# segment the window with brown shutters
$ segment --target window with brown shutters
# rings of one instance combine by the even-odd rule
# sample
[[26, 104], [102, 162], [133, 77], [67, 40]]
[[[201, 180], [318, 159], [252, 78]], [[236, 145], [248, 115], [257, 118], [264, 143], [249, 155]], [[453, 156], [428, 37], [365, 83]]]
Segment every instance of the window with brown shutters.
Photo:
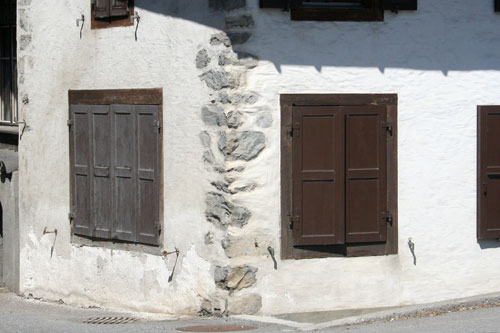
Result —
[[282, 258], [302, 258], [332, 255], [367, 255], [397, 253], [396, 210], [396, 135], [395, 131], [396, 111], [396, 95], [317, 95], [281, 95], [282, 115]]
[[281, 8], [285, 10], [290, 10], [292, 20], [336, 21], [383, 21], [384, 17], [383, 9], [397, 12], [400, 10], [417, 10], [417, 0], [260, 0], [260, 8]]
[[477, 236], [479, 240], [500, 238], [500, 135], [500, 106], [478, 106], [478, 180], [477, 189], [478, 203]]
[[134, 25], [130, 18], [134, 12], [134, 0], [92, 0], [91, 9], [92, 7], [91, 27], [92, 29], [107, 28], [121, 26], [127, 26]]
[[[119, 104], [121, 98], [128, 103], [133, 96], [123, 96], [128, 92], [114, 91], [70, 91], [70, 116], [69, 121], [71, 172], [71, 200], [72, 210], [70, 214], [73, 224], [73, 234], [81, 236], [102, 239], [117, 240], [143, 244], [158, 245], [160, 228], [160, 164], [161, 158], [160, 105], [150, 104]], [[137, 103], [149, 102], [143, 96], [138, 96]], [[149, 103], [157, 103], [156, 99]], [[135, 94], [140, 95], [139, 89]]]

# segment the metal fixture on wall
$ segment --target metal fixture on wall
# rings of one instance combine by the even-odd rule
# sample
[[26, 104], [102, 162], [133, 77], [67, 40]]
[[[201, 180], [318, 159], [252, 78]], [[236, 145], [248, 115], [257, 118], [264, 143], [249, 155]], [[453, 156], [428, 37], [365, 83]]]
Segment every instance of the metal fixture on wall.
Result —
[[408, 240], [408, 245], [411, 252], [414, 260], [413, 261], [414, 265], [416, 265], [416, 262], [417, 258], [416, 260], [415, 249], [415, 245], [412, 241], [411, 236]]
[[140, 17], [137, 11], [136, 10], [135, 15], [130, 16], [131, 23], [133, 24], [135, 19], [137, 22], [135, 32], [135, 41], [137, 41], [137, 32], [140, 21]]
[[82, 37], [82, 31], [84, 26], [85, 18], [85, 17], [82, 13], [81, 18], [76, 19], [76, 26], [79, 27], [80, 27], [80, 23], [81, 21], [80, 36], [80, 40]]

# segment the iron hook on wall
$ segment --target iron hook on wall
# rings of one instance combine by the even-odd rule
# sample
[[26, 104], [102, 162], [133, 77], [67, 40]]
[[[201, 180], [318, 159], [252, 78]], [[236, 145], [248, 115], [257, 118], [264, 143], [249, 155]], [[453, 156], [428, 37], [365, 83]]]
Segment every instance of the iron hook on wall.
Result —
[[81, 21], [80, 36], [80, 40], [82, 37], [82, 31], [84, 26], [85, 18], [85, 17], [82, 13], [81, 18], [76, 19], [76, 23], [77, 27], [80, 27], [80, 23]]
[[137, 11], [136, 11], [134, 16], [133, 14], [130, 18], [132, 25], [134, 22], [135, 19], [137, 22], [135, 32], [135, 41], [137, 41], [137, 32], [140, 21], [140, 17]]

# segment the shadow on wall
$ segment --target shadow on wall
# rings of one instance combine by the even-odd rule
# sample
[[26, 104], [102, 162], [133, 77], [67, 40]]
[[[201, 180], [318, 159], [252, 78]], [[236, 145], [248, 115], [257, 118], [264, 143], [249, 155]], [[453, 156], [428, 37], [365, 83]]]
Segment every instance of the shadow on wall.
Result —
[[[254, 33], [259, 38], [250, 39], [246, 46], [252, 48], [251, 53], [258, 55], [260, 59], [273, 62], [278, 69], [284, 64], [314, 66], [319, 72], [323, 66], [366, 67], [378, 68], [382, 72], [387, 68], [406, 68], [441, 71], [446, 75], [448, 71], [485, 70], [500, 70], [500, 43], [500, 15], [495, 13], [490, 1], [419, 0], [419, 10], [415, 12], [385, 13], [385, 22], [306, 22], [290, 21], [290, 14], [279, 9], [260, 9]], [[177, 18], [188, 20], [222, 30], [224, 26], [223, 9], [230, 9], [233, 4], [244, 3], [245, 0], [164, 0], [154, 1], [136, 0], [136, 8], [150, 11]], [[246, 0], [253, 7], [257, 6], [258, 0]]]

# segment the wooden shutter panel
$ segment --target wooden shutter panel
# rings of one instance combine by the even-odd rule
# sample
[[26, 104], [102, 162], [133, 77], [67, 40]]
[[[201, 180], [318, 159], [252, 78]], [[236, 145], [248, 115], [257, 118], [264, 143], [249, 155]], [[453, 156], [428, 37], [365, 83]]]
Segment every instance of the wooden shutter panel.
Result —
[[110, 16], [110, 0], [95, 0], [94, 9], [94, 14], [95, 18], [106, 18]]
[[360, 106], [358, 107], [344, 107], [346, 118], [346, 181], [346, 242], [350, 243], [373, 242], [379, 242], [386, 241], [387, 235], [387, 223], [386, 219], [387, 203], [387, 186], [386, 149], [387, 132], [384, 128], [386, 117], [385, 106]]
[[495, 10], [496, 12], [500, 12], [500, 0], [495, 0]]
[[90, 117], [90, 106], [82, 105], [71, 105], [70, 110], [70, 146], [71, 180], [73, 224], [73, 230], [76, 235], [93, 236], [93, 226], [91, 222], [91, 173], [90, 162], [91, 158], [90, 154], [91, 150]]
[[110, 2], [110, 15], [113, 16], [126, 16], [129, 14], [128, 1], [129, 0], [109, 0]]
[[383, 0], [383, 8], [386, 10], [396, 10], [394, 11], [401, 10], [417, 10], [418, 8], [418, 1], [416, 0]]
[[136, 241], [136, 197], [137, 189], [136, 185], [137, 169], [137, 149], [136, 120], [134, 106], [130, 105], [111, 105], [113, 129], [112, 130], [113, 141], [112, 146], [114, 164], [113, 167], [113, 201], [114, 205], [113, 210], [113, 238], [128, 241]]
[[480, 106], [478, 109], [478, 128], [479, 132], [478, 139], [478, 153], [479, 155], [478, 176], [478, 239], [496, 239], [500, 238], [500, 106]]
[[343, 135], [343, 120], [339, 107], [333, 107], [311, 106], [312, 107], [293, 107], [293, 114], [293, 193], [292, 197], [293, 203], [293, 225], [294, 245], [327, 245], [344, 243], [344, 205], [343, 158], [344, 154]]
[[137, 123], [138, 168], [137, 187], [137, 241], [141, 243], [154, 244], [158, 244], [159, 222], [159, 185], [158, 181], [159, 177], [159, 139], [160, 135], [158, 113], [158, 106], [154, 105], [136, 105]]
[[94, 226], [94, 232], [93, 236], [101, 238], [110, 238], [112, 226], [112, 201], [111, 152], [111, 122], [110, 107], [106, 105], [91, 106], [91, 109], [92, 165], [93, 167], [91, 180], [92, 198], [92, 218]]

